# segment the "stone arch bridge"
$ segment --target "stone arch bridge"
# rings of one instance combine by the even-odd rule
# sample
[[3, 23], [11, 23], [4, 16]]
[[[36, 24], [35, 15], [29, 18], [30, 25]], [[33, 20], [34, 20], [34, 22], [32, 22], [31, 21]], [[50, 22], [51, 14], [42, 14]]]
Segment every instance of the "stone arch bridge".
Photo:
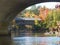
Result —
[[[0, 36], [5, 36], [7, 37], [11, 35], [8, 34], [8, 32], [7, 28], [11, 20], [21, 11], [27, 7], [34, 4], [45, 2], [60, 2], [60, 0], [0, 0]], [[1, 37], [0, 38], [1, 40], [0, 41], [1, 43], [0, 44], [3, 45], [9, 45], [9, 43], [11, 44], [10, 45], [12, 44], [10, 42], [6, 42], [9, 41], [9, 38], [2, 37], [4, 38], [2, 40]]]

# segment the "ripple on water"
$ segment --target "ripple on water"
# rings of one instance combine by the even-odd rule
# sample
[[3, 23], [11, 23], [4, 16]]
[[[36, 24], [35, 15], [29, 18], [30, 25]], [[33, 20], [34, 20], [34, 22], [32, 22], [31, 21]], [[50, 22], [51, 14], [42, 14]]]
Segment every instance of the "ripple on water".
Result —
[[37, 44], [35, 45], [39, 44], [38, 45], [42, 44], [51, 45], [60, 45], [60, 44], [57, 43], [60, 41], [60, 38], [58, 37], [14, 37], [13, 39], [15, 43], [15, 44], [20, 45], [33, 45]]

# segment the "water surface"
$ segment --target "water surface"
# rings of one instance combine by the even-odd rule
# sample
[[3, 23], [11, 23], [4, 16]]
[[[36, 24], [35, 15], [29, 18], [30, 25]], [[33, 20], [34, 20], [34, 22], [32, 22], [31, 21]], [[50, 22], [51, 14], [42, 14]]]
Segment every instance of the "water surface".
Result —
[[60, 45], [59, 43], [60, 41], [60, 37], [15, 37], [13, 38], [15, 45]]

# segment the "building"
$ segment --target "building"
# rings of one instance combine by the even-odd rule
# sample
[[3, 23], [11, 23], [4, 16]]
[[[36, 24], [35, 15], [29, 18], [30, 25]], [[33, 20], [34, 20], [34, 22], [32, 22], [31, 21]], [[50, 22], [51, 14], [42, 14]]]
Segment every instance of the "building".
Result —
[[36, 18], [38, 19], [34, 18], [15, 18], [17, 24], [24, 25], [32, 25], [36, 23], [34, 23], [35, 21], [36, 20], [40, 21], [42, 19]]

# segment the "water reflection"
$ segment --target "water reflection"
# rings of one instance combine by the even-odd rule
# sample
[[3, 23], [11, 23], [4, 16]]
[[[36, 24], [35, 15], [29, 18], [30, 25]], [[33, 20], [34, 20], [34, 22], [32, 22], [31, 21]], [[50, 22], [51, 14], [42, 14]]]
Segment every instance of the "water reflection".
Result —
[[60, 45], [60, 37], [16, 37], [14, 38], [13, 38], [15, 45]]

